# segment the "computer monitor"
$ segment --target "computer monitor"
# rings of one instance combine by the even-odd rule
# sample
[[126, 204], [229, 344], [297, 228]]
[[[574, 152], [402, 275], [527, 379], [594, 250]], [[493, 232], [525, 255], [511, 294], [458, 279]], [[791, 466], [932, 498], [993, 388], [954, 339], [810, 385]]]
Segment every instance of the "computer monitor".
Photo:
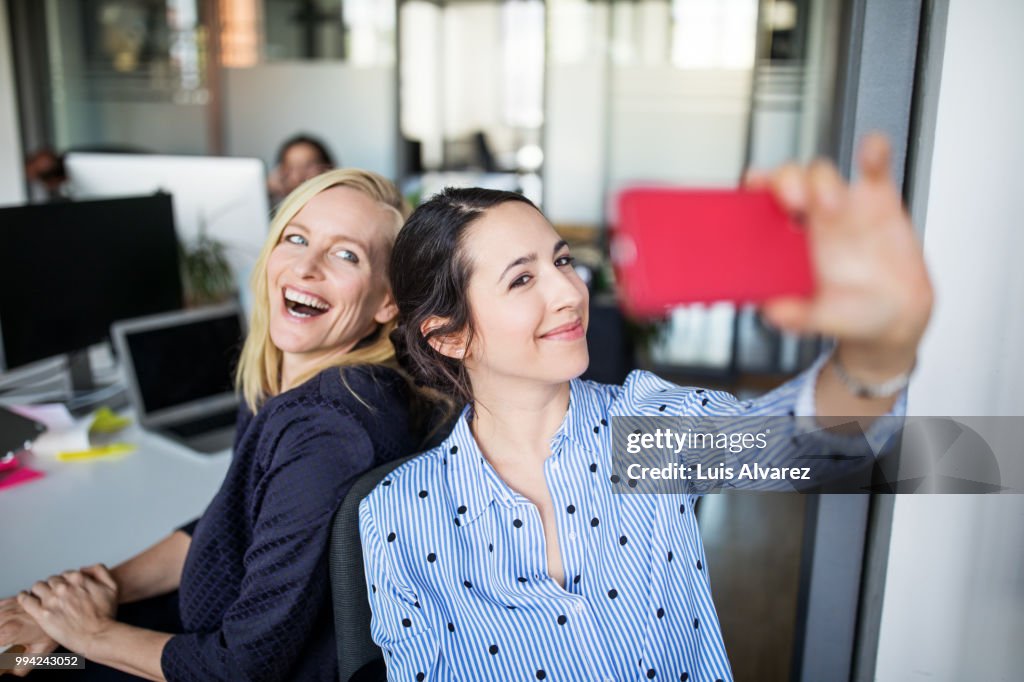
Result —
[[77, 199], [125, 196], [163, 191], [172, 195], [175, 221], [179, 237], [186, 246], [196, 243], [201, 230], [225, 246], [227, 258], [236, 276], [236, 284], [245, 304], [250, 273], [268, 232], [270, 212], [268, 203], [264, 164], [257, 159], [160, 155], [71, 153], [65, 159], [70, 195]]
[[182, 308], [182, 286], [170, 196], [164, 193], [144, 197], [17, 206], [0, 209], [0, 366], [10, 369], [48, 357], [80, 351], [107, 338], [112, 322]]

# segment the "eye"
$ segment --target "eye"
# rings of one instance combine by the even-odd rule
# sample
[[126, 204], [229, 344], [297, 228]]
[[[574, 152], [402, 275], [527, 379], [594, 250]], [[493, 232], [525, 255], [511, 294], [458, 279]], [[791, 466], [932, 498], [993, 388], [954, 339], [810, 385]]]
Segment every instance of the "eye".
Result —
[[347, 249], [340, 249], [331, 254], [348, 261], [355, 263], [359, 263], [360, 261], [359, 257], [353, 252]]
[[282, 241], [298, 245], [302, 245], [304, 246], [308, 244], [307, 240], [302, 236], [298, 234], [292, 233], [285, 235]]
[[564, 255], [556, 259], [554, 263], [557, 267], [572, 266], [576, 259], [572, 256], [568, 255]]
[[532, 278], [531, 274], [523, 274], [515, 279], [510, 283], [509, 288], [511, 289], [523, 286], [529, 282]]

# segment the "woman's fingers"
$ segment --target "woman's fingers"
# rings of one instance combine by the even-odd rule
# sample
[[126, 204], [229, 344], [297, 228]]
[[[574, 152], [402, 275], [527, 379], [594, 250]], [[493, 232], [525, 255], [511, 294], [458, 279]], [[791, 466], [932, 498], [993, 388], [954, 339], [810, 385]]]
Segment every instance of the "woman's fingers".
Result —
[[41, 600], [52, 596], [52, 589], [48, 581], [38, 581], [34, 583], [29, 591], [31, 595], [36, 597]]
[[101, 564], [81, 568], [81, 573], [90, 578], [100, 583], [111, 590], [117, 590], [117, 584], [112, 575], [105, 565]]
[[61, 575], [55, 575], [48, 578], [47, 583], [54, 595], [61, 595], [66, 593], [71, 586], [67, 580]]
[[85, 581], [85, 576], [79, 571], [73, 571], [69, 570], [62, 573], [60, 577], [64, 579], [68, 583], [72, 585], [79, 586], [83, 585]]
[[772, 178], [771, 173], [764, 171], [748, 168], [743, 174], [741, 185], [744, 189], [751, 190], [766, 190], [771, 188], [771, 184]]
[[891, 169], [891, 148], [887, 139], [883, 134], [875, 132], [867, 135], [863, 140], [859, 148], [857, 157], [859, 170], [863, 179], [867, 181], [880, 182], [889, 182]]
[[778, 201], [792, 213], [802, 214], [808, 229], [810, 253], [815, 275], [815, 292], [812, 299], [781, 298], [766, 302], [761, 308], [765, 321], [779, 329], [798, 334], [821, 334], [882, 349], [899, 348], [918, 342], [931, 310], [930, 285], [913, 229], [890, 173], [891, 149], [883, 136], [870, 135], [861, 145], [857, 156], [862, 178], [852, 185], [846, 182], [832, 163], [818, 160], [804, 170], [792, 165], [781, 168], [772, 178], [772, 190]]
[[847, 185], [833, 164], [824, 160], [816, 160], [811, 165], [807, 173], [808, 201], [810, 212], [809, 219], [814, 224], [823, 221], [830, 221], [839, 216], [846, 202], [847, 191]]
[[[37, 620], [36, 617], [41, 607], [41, 602], [39, 597], [33, 592], [23, 591], [17, 595], [17, 601], [24, 611]], [[50, 589], [44, 584], [46, 590]]]
[[808, 205], [808, 196], [807, 179], [805, 170], [796, 164], [787, 164], [778, 169], [771, 177], [771, 183], [770, 187], [776, 199], [785, 210], [792, 214], [801, 215], [806, 212]]

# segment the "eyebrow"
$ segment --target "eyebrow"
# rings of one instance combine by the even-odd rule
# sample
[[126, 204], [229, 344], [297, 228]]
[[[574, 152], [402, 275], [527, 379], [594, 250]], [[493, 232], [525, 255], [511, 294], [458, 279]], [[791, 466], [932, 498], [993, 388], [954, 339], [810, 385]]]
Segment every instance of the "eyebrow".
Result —
[[[537, 260], [537, 253], [532, 253], [521, 257], [508, 264], [499, 277], [497, 282], [500, 282], [505, 277], [509, 270], [524, 264], [533, 262]], [[552, 255], [556, 254], [563, 248], [568, 246], [566, 240], [562, 239], [555, 244], [552, 250]]]

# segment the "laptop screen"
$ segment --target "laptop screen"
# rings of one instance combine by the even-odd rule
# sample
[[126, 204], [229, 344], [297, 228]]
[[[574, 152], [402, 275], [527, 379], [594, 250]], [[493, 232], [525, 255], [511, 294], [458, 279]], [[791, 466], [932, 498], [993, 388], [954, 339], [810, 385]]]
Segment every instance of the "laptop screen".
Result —
[[229, 314], [127, 333], [125, 337], [141, 399], [146, 413], [151, 413], [193, 402], [233, 393], [233, 380], [243, 340], [243, 332], [239, 315], [237, 311]]

